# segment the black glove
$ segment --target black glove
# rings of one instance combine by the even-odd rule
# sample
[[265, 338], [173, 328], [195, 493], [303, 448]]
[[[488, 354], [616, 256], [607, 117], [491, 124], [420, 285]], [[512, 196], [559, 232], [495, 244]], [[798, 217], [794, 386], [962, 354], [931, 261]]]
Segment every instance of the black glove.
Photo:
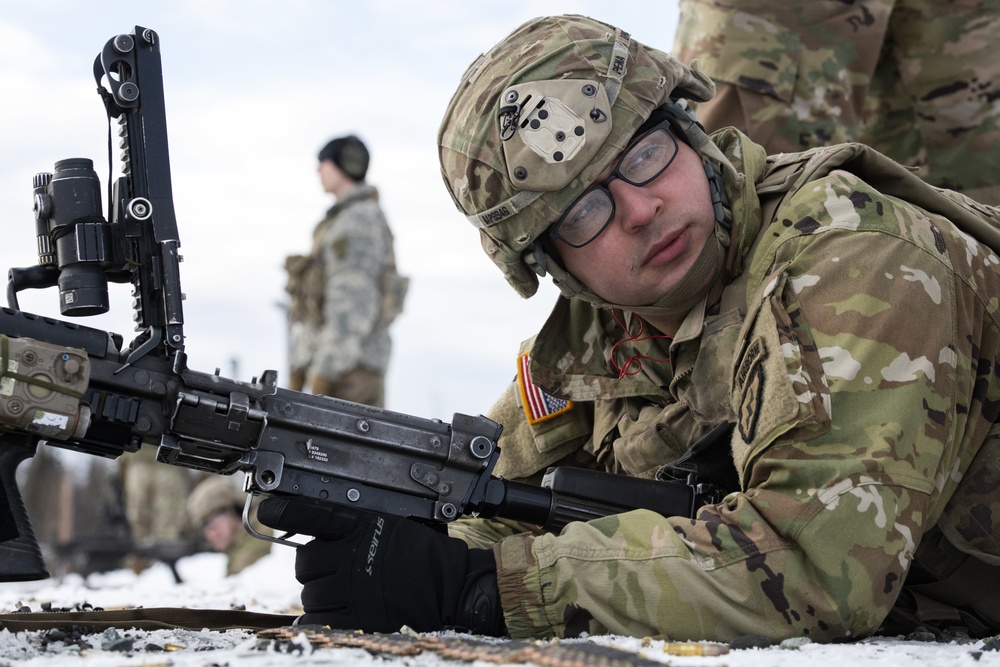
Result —
[[491, 549], [469, 549], [465, 543], [414, 521], [301, 499], [270, 497], [261, 502], [257, 517], [267, 526], [318, 537], [296, 550], [296, 578], [303, 586], [301, 597], [305, 613], [297, 623], [326, 625], [338, 629], [358, 629], [368, 632], [397, 632], [404, 624], [421, 633], [449, 628], [499, 637], [506, 634], [497, 584], [496, 562]]

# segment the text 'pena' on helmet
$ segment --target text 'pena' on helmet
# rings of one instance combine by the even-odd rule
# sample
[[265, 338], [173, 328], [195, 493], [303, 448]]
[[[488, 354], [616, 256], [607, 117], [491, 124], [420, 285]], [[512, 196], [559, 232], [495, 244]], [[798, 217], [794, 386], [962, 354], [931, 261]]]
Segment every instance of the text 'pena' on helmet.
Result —
[[469, 66], [448, 106], [437, 137], [442, 176], [458, 208], [480, 229], [483, 248], [516, 290], [526, 298], [536, 292], [539, 278], [523, 259], [524, 252], [614, 160], [654, 109], [675, 97], [706, 102], [714, 93], [714, 85], [706, 75], [685, 65], [667, 53], [642, 45], [622, 30], [588, 17], [570, 15], [536, 18], [522, 25]]

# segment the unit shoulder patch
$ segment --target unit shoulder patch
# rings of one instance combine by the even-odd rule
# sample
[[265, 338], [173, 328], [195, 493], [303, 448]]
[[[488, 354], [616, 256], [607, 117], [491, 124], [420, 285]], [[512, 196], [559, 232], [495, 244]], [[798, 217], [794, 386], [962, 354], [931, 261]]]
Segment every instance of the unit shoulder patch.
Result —
[[740, 397], [738, 412], [738, 426], [740, 434], [744, 442], [751, 443], [754, 437], [764, 393], [765, 374], [763, 369], [764, 347], [762, 340], [758, 339], [751, 343], [738, 370], [738, 386]]

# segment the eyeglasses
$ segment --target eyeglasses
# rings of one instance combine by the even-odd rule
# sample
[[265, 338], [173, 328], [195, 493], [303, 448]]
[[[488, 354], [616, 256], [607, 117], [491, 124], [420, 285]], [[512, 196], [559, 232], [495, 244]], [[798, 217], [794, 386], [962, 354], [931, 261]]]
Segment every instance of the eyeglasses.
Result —
[[550, 228], [549, 237], [559, 239], [575, 248], [583, 247], [597, 238], [612, 221], [615, 211], [615, 202], [608, 187], [613, 180], [620, 179], [633, 186], [643, 186], [653, 181], [669, 167], [678, 152], [677, 141], [670, 130], [668, 121], [664, 121], [646, 132], [635, 140], [618, 160], [611, 175], [601, 183], [588, 189], [578, 197], [559, 220]]

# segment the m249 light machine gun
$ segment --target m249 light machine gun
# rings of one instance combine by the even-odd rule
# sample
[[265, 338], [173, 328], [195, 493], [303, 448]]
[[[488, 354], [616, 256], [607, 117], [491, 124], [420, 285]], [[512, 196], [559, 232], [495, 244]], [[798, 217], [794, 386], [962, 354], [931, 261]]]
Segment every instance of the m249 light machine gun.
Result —
[[[94, 63], [94, 75], [109, 118], [109, 135], [117, 124], [121, 162], [120, 174], [108, 193], [108, 219], [103, 218], [100, 181], [89, 159], [66, 159], [33, 180], [39, 264], [9, 271], [8, 306], [0, 314], [0, 581], [32, 580], [48, 576], [16, 483], [16, 469], [42, 443], [111, 459], [146, 446], [157, 447], [157, 461], [222, 475], [244, 472], [249, 509], [253, 494], [308, 498], [319, 503], [337, 503], [441, 525], [463, 515], [502, 516], [552, 528], [641, 506], [669, 514], [690, 515], [712, 497], [699, 485], [652, 482], [557, 468], [546, 488], [520, 484], [493, 476], [501, 426], [486, 418], [455, 414], [451, 424], [279, 388], [275, 370], [246, 382], [191, 370], [186, 364], [178, 231], [172, 199], [159, 38], [153, 30], [137, 27], [108, 41]], [[122, 335], [20, 311], [17, 296], [23, 289], [58, 287], [60, 314], [77, 318], [109, 310], [108, 282], [132, 283], [136, 338], [126, 344]]]

